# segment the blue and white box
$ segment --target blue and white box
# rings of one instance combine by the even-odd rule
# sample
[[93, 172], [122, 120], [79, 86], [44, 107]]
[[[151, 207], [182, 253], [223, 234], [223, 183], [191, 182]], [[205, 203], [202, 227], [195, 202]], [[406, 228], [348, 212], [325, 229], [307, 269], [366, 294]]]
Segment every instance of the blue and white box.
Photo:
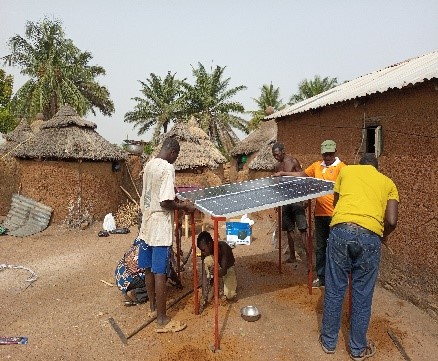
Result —
[[246, 245], [251, 245], [251, 228], [250, 224], [242, 222], [226, 222], [226, 233], [227, 243], [231, 244]]

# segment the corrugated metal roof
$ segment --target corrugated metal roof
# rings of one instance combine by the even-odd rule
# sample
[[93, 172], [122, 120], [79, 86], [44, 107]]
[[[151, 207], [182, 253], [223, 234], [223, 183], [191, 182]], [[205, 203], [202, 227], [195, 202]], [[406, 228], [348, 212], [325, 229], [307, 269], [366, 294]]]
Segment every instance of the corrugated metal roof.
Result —
[[8, 229], [7, 234], [18, 237], [22, 237], [34, 234], [42, 231], [47, 227], [51, 217], [52, 212], [52, 208], [26, 197], [16, 194], [12, 195], [12, 203], [11, 208], [2, 226]]
[[403, 62], [373, 72], [337, 86], [327, 91], [293, 105], [264, 118], [266, 120], [280, 118], [288, 115], [306, 112], [310, 110], [376, 93], [381, 93], [394, 88], [400, 89], [409, 85], [423, 82], [434, 78], [438, 78], [438, 50], [425, 55], [403, 61]]

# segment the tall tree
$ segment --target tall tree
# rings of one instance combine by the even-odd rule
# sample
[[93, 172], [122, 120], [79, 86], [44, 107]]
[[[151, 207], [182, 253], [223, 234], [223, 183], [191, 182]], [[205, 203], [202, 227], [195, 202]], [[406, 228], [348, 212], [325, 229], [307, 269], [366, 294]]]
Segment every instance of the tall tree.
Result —
[[170, 122], [174, 122], [184, 115], [184, 103], [183, 96], [184, 90], [182, 86], [186, 80], [179, 80], [175, 78], [176, 74], [173, 74], [169, 71], [164, 79], [151, 72], [150, 77], [146, 82], [139, 81], [142, 86], [141, 92], [145, 98], [138, 97], [132, 98], [137, 102], [133, 111], [125, 113], [124, 121], [130, 123], [134, 123], [134, 127], [139, 127], [138, 131], [138, 135], [143, 134], [154, 126], [153, 141], [156, 142], [162, 130], [166, 133]]
[[14, 129], [17, 123], [10, 111], [10, 105], [12, 96], [13, 86], [13, 79], [12, 75], [6, 75], [6, 72], [2, 69], [0, 69], [0, 132], [5, 133]]
[[337, 85], [337, 78], [332, 78], [326, 77], [322, 79], [319, 75], [315, 75], [314, 80], [309, 80], [305, 79], [299, 83], [298, 88], [298, 93], [291, 96], [289, 103], [291, 105], [299, 102], [305, 99], [310, 98], [334, 87]]
[[257, 103], [258, 109], [250, 112], [252, 118], [248, 124], [248, 129], [253, 130], [258, 128], [261, 120], [267, 115], [275, 111], [283, 109], [285, 106], [280, 98], [280, 91], [278, 87], [275, 89], [272, 83], [270, 85], [264, 84], [261, 89], [261, 95], [257, 98], [251, 98]]
[[226, 156], [239, 139], [232, 128], [235, 128], [247, 133], [247, 122], [235, 114], [244, 113], [244, 108], [242, 104], [231, 99], [240, 91], [246, 89], [246, 86], [241, 85], [233, 88], [229, 88], [230, 78], [223, 79], [224, 72], [226, 67], [217, 66], [209, 73], [200, 62], [197, 68], [192, 67], [192, 72], [195, 79], [195, 84], [191, 85], [187, 83], [183, 84], [186, 90], [187, 111], [189, 115], [194, 115], [199, 122], [200, 127], [210, 136], [210, 139]]
[[76, 109], [79, 114], [83, 116], [90, 110], [95, 115], [95, 108], [99, 109], [104, 115], [111, 115], [114, 111], [114, 105], [110, 98], [110, 94], [106, 87], [100, 85], [95, 78], [101, 75], [106, 75], [103, 66], [88, 65], [92, 58], [91, 53], [81, 51], [76, 47], [71, 39], [66, 38], [60, 20], [45, 19], [37, 23], [31, 22], [26, 23], [25, 36], [16, 35], [9, 39], [10, 55], [4, 57], [5, 63], [21, 67], [21, 74], [31, 77], [18, 91], [13, 98], [14, 109], [17, 115], [33, 117], [37, 112], [42, 112], [46, 119], [52, 117], [57, 111], [60, 106], [67, 103]]

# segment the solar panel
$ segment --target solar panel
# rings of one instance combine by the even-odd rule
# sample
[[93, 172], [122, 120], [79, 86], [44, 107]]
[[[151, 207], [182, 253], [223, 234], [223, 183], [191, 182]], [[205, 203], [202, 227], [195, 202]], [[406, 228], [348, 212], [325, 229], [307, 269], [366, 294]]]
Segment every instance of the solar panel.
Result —
[[231, 217], [302, 201], [333, 193], [334, 182], [308, 177], [269, 177], [254, 180], [206, 188], [197, 190], [177, 193], [177, 197], [182, 200], [187, 200], [192, 201], [197, 209], [212, 216]]

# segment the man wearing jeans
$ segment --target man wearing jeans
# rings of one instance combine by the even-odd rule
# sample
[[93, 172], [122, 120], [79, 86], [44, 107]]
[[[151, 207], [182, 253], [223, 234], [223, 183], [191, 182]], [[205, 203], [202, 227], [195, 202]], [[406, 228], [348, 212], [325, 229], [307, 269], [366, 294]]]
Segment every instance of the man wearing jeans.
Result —
[[352, 306], [350, 322], [350, 357], [354, 360], [363, 360], [374, 355], [376, 351], [376, 345], [366, 337], [371, 314], [371, 306], [375, 283], [378, 275], [381, 249], [381, 243], [386, 241], [386, 237], [395, 229], [398, 218], [398, 206], [399, 198], [397, 189], [393, 181], [377, 170], [378, 164], [374, 154], [365, 154], [357, 165], [346, 166], [342, 169], [336, 181], [334, 188], [334, 210], [327, 247], [324, 306], [321, 333], [319, 340], [322, 348], [326, 353], [335, 353], [341, 321], [341, 312], [344, 295], [348, 284], [348, 273], [352, 275]]

